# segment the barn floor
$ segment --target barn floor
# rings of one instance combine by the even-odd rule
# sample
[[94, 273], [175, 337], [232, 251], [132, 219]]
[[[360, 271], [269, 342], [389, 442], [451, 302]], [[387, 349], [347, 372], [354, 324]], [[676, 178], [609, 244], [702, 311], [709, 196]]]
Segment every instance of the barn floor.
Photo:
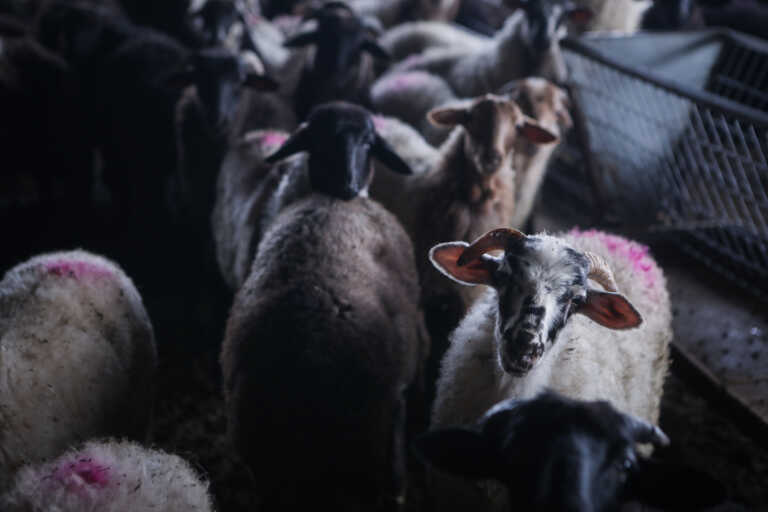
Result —
[[[119, 262], [136, 283], [155, 326], [160, 355], [160, 364], [155, 419], [150, 440], [153, 446], [183, 455], [209, 478], [219, 512], [257, 511], [259, 499], [245, 467], [228, 453], [225, 441], [226, 426], [217, 357], [231, 297], [208, 262], [185, 257], [185, 249], [168, 240], [164, 233], [126, 233], [95, 227], [88, 236], [80, 236], [63, 216], [54, 222], [10, 226], [7, 239], [18, 242], [0, 256], [0, 272], [38, 252], [77, 246], [103, 254]], [[713, 387], [677, 352], [662, 404], [661, 425], [674, 443], [663, 455], [703, 470], [723, 484], [731, 504], [718, 510], [768, 510], [768, 437], [758, 423], [744, 417], [717, 385]], [[677, 345], [693, 352], [710, 343], [706, 340], [728, 340], [729, 354], [708, 353], [716, 362], [745, 345], [766, 352], [765, 319], [757, 316], [758, 304], [727, 287], [713, 288], [690, 271], [689, 264], [661, 251], [657, 255], [667, 270], [674, 307]], [[423, 510], [423, 491], [418, 474], [414, 474], [409, 510]], [[536, 228], [554, 228], [544, 217]]]

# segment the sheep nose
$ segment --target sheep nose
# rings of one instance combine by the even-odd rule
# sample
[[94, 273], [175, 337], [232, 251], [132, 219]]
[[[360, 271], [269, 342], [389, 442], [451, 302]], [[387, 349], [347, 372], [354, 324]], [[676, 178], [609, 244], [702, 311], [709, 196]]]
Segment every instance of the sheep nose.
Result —
[[493, 153], [485, 156], [485, 165], [490, 169], [495, 169], [500, 165], [502, 158], [498, 153]]

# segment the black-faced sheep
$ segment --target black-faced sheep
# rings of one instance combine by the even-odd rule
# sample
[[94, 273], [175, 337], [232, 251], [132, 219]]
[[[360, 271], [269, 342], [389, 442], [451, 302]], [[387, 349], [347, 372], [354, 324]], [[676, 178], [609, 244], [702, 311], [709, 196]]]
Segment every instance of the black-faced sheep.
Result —
[[528, 400], [504, 400], [489, 409], [477, 422], [470, 425], [447, 427], [428, 432], [415, 442], [416, 452], [431, 466], [440, 471], [474, 480], [490, 479], [503, 485], [466, 486], [463, 478], [456, 486], [439, 489], [450, 496], [435, 496], [447, 504], [439, 510], [493, 510], [501, 512], [510, 510], [596, 512], [618, 510], [621, 503], [629, 501], [644, 501], [657, 502], [658, 496], [682, 482], [660, 483], [665, 475], [657, 465], [647, 462], [637, 451], [637, 445], [651, 443], [658, 446], [669, 445], [669, 439], [659, 428], [633, 415], [621, 412], [606, 401], [575, 401], [548, 391]]
[[563, 82], [568, 76], [559, 42], [567, 34], [567, 22], [583, 22], [591, 16], [587, 9], [579, 8], [561, 0], [542, 0], [538, 1], [519, 1], [520, 9], [508, 18], [500, 31], [481, 48], [473, 47], [469, 49], [442, 48], [432, 49], [410, 57], [399, 63], [394, 69], [398, 71], [422, 70], [438, 75], [445, 79], [459, 97], [472, 97], [494, 91], [511, 80], [533, 75], [541, 76], [557, 82]]
[[9, 492], [0, 497], [0, 508], [6, 512], [52, 511], [63, 512], [120, 512], [137, 511], [172, 512], [213, 512], [213, 507], [207, 484], [187, 462], [178, 456], [146, 448], [134, 443], [123, 441], [90, 441], [59, 456], [51, 461], [22, 468], [16, 476]]
[[299, 82], [294, 98], [297, 114], [303, 118], [314, 105], [334, 100], [344, 100], [368, 105], [368, 90], [375, 77], [372, 58], [381, 59], [389, 59], [388, 55], [375, 40], [375, 30], [343, 2], [328, 2], [321, 8], [313, 10], [307, 19], [316, 20], [318, 26], [313, 30], [300, 32], [286, 40], [284, 44], [289, 47], [301, 47], [315, 44], [315, 52], [306, 66]]
[[283, 506], [322, 502], [342, 507], [347, 498], [358, 503], [348, 510], [370, 509], [377, 503], [403, 503], [405, 488], [405, 449], [406, 395], [416, 380], [426, 345], [420, 310], [418, 279], [409, 238], [392, 214], [363, 195], [371, 178], [370, 155], [393, 164], [400, 159], [377, 137], [370, 115], [362, 108], [347, 104], [328, 104], [314, 110], [307, 124], [294, 133], [270, 159], [279, 159], [309, 149], [310, 181], [315, 192], [291, 205], [278, 216], [261, 241], [249, 277], [236, 295], [227, 326], [221, 356], [230, 432], [236, 448], [252, 469], [269, 502]]
[[104, 258], [80, 251], [45, 254], [10, 269], [0, 283], [0, 482], [7, 481], [12, 473], [25, 463], [35, 463], [58, 454], [74, 443], [98, 436], [128, 436], [139, 439], [146, 435], [153, 403], [153, 379], [157, 363], [153, 329], [138, 293], [130, 279], [114, 264]]

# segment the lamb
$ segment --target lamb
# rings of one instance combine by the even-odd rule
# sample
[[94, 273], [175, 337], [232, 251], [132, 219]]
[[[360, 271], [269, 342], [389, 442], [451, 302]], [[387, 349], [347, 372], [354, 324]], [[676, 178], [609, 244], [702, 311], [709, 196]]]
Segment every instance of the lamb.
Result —
[[[530, 399], [546, 388], [579, 400], [607, 400], [620, 411], [634, 415], [652, 424], [657, 424], [663, 384], [669, 365], [669, 344], [672, 337], [670, 303], [663, 274], [649, 254], [646, 247], [617, 236], [597, 231], [572, 231], [557, 237], [545, 234], [527, 236], [514, 229], [500, 228], [485, 234], [470, 245], [464, 242], [450, 242], [437, 245], [429, 252], [432, 263], [449, 278], [465, 284], [483, 284], [489, 287], [452, 334], [450, 346], [443, 359], [432, 416], [432, 427], [470, 424], [478, 420], [487, 409], [505, 398]], [[489, 256], [488, 251], [505, 251], [502, 256]], [[611, 330], [598, 329], [596, 323]], [[588, 279], [603, 287], [591, 285]]]
[[[622, 502], [637, 501], [657, 506], [671, 495], [684, 496], [688, 506], [712, 484], [702, 475], [692, 471], [682, 471], [671, 464], [648, 460], [638, 454], [637, 443], [651, 443], [656, 446], [667, 446], [670, 440], [659, 428], [636, 416], [619, 411], [607, 401], [576, 401], [552, 392], [544, 392], [531, 399], [507, 399], [491, 407], [475, 425], [437, 429], [421, 436], [415, 444], [416, 451], [430, 466], [447, 474], [465, 476], [471, 479], [491, 479], [503, 485], [507, 499], [497, 499], [492, 510], [568, 510], [584, 512], [600, 512], [619, 509]], [[468, 501], [473, 495], [459, 495], [454, 487], [449, 507], [440, 510], [488, 510]], [[687, 473], [705, 487], [691, 486], [692, 493], [684, 492], [683, 476]], [[505, 494], [497, 484], [491, 488], [498, 498]]]
[[429, 265], [428, 251], [439, 240], [476, 237], [497, 225], [508, 222], [514, 212], [514, 171], [512, 167], [512, 151], [517, 138], [522, 137], [539, 144], [554, 142], [557, 138], [533, 120], [523, 115], [516, 103], [498, 96], [486, 95], [475, 99], [466, 107], [450, 107], [435, 109], [428, 114], [432, 122], [455, 127], [449, 138], [440, 148], [439, 161], [426, 173], [395, 181], [378, 176], [372, 188], [373, 197], [395, 213], [413, 239], [422, 288], [426, 320], [433, 344], [427, 371], [427, 382], [433, 382], [438, 362], [447, 343], [447, 337], [476, 296], [474, 291], [449, 283]]
[[178, 456], [147, 448], [135, 443], [124, 441], [91, 441], [70, 450], [51, 461], [22, 468], [16, 476], [11, 490], [0, 498], [0, 508], [7, 512], [22, 512], [34, 510], [55, 510], [59, 512], [120, 512], [148, 510], [159, 512], [213, 512], [213, 507], [207, 484], [187, 462]]
[[229, 430], [236, 449], [250, 466], [269, 503], [292, 509], [321, 501], [350, 510], [371, 510], [377, 503], [402, 504], [405, 497], [405, 443], [406, 395], [416, 382], [427, 341], [420, 312], [418, 280], [410, 240], [393, 215], [364, 195], [371, 177], [370, 155], [407, 168], [377, 135], [369, 113], [360, 107], [341, 102], [316, 107], [305, 126], [300, 127], [268, 160], [282, 159], [298, 151], [309, 150], [309, 170], [313, 193], [289, 206], [276, 218], [259, 245], [249, 277], [237, 293], [228, 320], [221, 355]]
[[322, 8], [314, 10], [307, 18], [317, 20], [317, 27], [313, 30], [300, 32], [286, 40], [284, 45], [293, 48], [314, 44], [316, 48], [311, 64], [304, 69], [294, 97], [296, 111], [302, 119], [314, 105], [334, 100], [345, 100], [368, 105], [368, 90], [375, 77], [375, 73], [371, 57], [385, 61], [389, 56], [378, 44], [373, 37], [375, 30], [343, 2], [327, 2]]
[[472, 97], [496, 90], [510, 80], [535, 75], [559, 82], [565, 81], [567, 74], [559, 42], [567, 33], [565, 21], [576, 23], [585, 22], [590, 16], [589, 10], [575, 7], [561, 0], [542, 0], [538, 2], [519, 1], [520, 8], [509, 17], [502, 28], [482, 49], [475, 50], [453, 49], [432, 49], [410, 57], [399, 63], [394, 69], [398, 71], [426, 71], [443, 77], [459, 97]]
[[146, 435], [151, 415], [153, 380], [157, 364], [153, 329], [138, 293], [132, 282], [117, 265], [102, 257], [79, 250], [39, 255], [9, 270], [0, 283], [0, 482], [6, 482], [19, 467], [57, 455], [74, 443], [96, 436], [125, 436], [139, 439]]

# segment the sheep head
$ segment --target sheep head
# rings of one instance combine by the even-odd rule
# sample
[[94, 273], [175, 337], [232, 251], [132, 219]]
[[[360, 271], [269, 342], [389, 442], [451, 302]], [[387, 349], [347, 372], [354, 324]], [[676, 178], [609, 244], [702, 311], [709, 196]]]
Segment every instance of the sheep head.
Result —
[[457, 104], [440, 107], [429, 112], [427, 117], [434, 125], [451, 126], [461, 125], [465, 129], [464, 146], [465, 154], [479, 174], [489, 176], [510, 165], [513, 148], [518, 137], [522, 137], [531, 142], [538, 144], [543, 144], [557, 141], [557, 136], [542, 126], [535, 120], [524, 115], [516, 103], [500, 96], [488, 94], [462, 105]]
[[565, 133], [574, 125], [570, 112], [571, 102], [567, 92], [550, 81], [539, 77], [528, 77], [523, 79], [511, 81], [500, 89], [499, 93], [516, 102], [524, 113], [536, 119], [540, 124], [559, 136]]
[[[467, 285], [482, 284], [494, 287], [498, 295], [495, 341], [499, 363], [505, 372], [518, 376], [524, 375], [535, 366], [555, 343], [560, 332], [574, 313], [583, 314], [598, 324], [611, 329], [626, 329], [640, 326], [642, 317], [626, 297], [618, 293], [611, 271], [604, 259], [598, 255], [579, 251], [558, 238], [546, 235], [528, 236], [514, 229], [501, 228], [488, 232], [470, 245], [464, 242], [441, 243], [430, 250], [430, 260], [437, 269], [452, 279]], [[486, 254], [492, 251], [504, 251], [503, 256], [496, 257]], [[589, 285], [590, 279], [604, 287], [600, 289]]]
[[361, 195], [365, 196], [373, 175], [370, 160], [371, 155], [377, 158], [390, 169], [402, 174], [411, 174], [411, 169], [376, 132], [371, 114], [364, 108], [345, 102], [331, 102], [316, 107], [310, 114], [306, 122], [301, 125], [278, 150], [267, 158], [267, 162], [271, 163], [301, 151], [307, 151], [309, 155], [309, 171], [310, 181], [314, 190], [340, 199], [349, 200]]
[[[490, 409], [474, 427], [455, 427], [430, 431], [415, 440], [416, 453], [428, 464], [441, 471], [474, 479], [494, 479], [502, 482], [509, 489], [510, 510], [560, 510], [597, 512], [616, 509], [623, 499], [651, 500], [632, 492], [635, 481], [650, 477], [663, 478], [658, 466], [651, 466], [637, 454], [637, 443], [651, 443], [658, 446], [667, 446], [670, 440], [660, 429], [633, 415], [622, 413], [606, 401], [577, 401], [548, 392], [529, 400], [505, 400]], [[650, 494], [659, 493], [659, 487], [647, 489]]]

